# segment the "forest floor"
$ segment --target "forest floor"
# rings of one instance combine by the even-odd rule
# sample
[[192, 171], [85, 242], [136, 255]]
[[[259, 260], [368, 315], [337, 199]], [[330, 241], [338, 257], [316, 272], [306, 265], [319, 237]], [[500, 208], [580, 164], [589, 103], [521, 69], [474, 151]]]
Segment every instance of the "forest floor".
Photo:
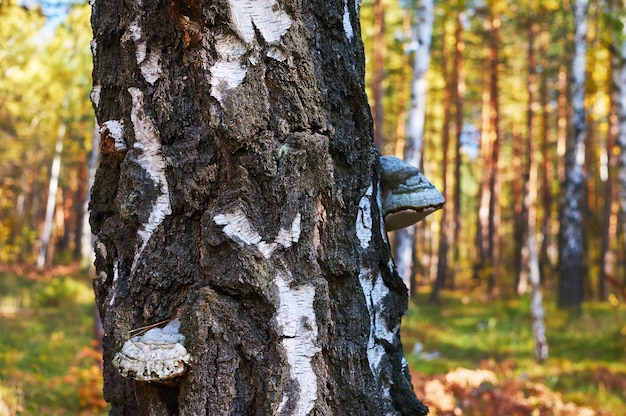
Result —
[[442, 301], [436, 305], [427, 303], [428, 294], [420, 294], [412, 302], [407, 316], [403, 321], [402, 338], [416, 393], [431, 409], [431, 415], [470, 415], [483, 416], [494, 415], [621, 416], [626, 414], [626, 305], [612, 296], [611, 302], [601, 303], [589, 302], [584, 304], [582, 313], [577, 316], [558, 310], [549, 296], [545, 303], [546, 313], [546, 331], [549, 347], [549, 360], [542, 365], [533, 361], [533, 340], [528, 296], [507, 300], [483, 301], [480, 296], [462, 295], [448, 292], [443, 294]]
[[0, 267], [0, 416], [27, 415], [105, 415], [107, 406], [102, 397], [101, 354], [94, 345], [93, 309], [94, 305], [90, 279], [81, 275], [77, 266], [58, 267], [44, 276], [33, 270]]
[[[417, 395], [431, 408], [431, 415], [513, 416], [517, 415], [598, 416], [621, 416], [626, 414], [626, 305], [622, 303], [586, 303], [580, 316], [571, 316], [557, 309], [548, 297], [546, 319], [550, 358], [544, 365], [535, 364], [532, 357], [533, 345], [528, 298], [486, 302], [470, 295], [443, 292], [441, 304], [427, 304], [427, 294], [420, 294], [414, 299], [403, 322], [402, 335], [406, 355]], [[54, 269], [44, 276], [32, 271], [0, 268], [0, 415], [105, 415], [107, 407], [101, 396], [100, 353], [93, 344], [93, 298], [90, 279], [83, 277], [75, 266]]]

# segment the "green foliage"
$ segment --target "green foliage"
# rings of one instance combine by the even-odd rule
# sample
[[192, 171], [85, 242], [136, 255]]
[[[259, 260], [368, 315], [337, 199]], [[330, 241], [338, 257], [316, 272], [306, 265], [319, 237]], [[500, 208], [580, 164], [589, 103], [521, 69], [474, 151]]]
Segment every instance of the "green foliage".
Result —
[[92, 291], [85, 291], [85, 286], [84, 282], [78, 281], [68, 276], [64, 277], [56, 278], [38, 288], [34, 292], [34, 297], [33, 306], [38, 308], [55, 307], [64, 307], [67, 305], [71, 305], [76, 302], [80, 304], [85, 303], [89, 303], [93, 297]]
[[[514, 211], [516, 201], [523, 200], [527, 178], [525, 163], [528, 156], [528, 117], [530, 107], [534, 116], [535, 148], [530, 156], [538, 163], [540, 181], [537, 204], [537, 241], [545, 242], [540, 254], [544, 272], [557, 267], [559, 206], [564, 145], [569, 123], [568, 81], [572, 62], [574, 21], [570, 3], [553, 0], [510, 2], [493, 0], [488, 2], [436, 2], [428, 82], [423, 158], [425, 175], [438, 187], [443, 186], [442, 149], [444, 117], [455, 112], [453, 102], [446, 102], [445, 88], [455, 91], [454, 49], [457, 43], [455, 27], [458, 16], [462, 17], [464, 90], [463, 127], [471, 126], [480, 132], [485, 126], [485, 97], [489, 98], [489, 60], [493, 38], [489, 29], [492, 15], [499, 18], [497, 50], [499, 163], [496, 176], [498, 197], [495, 206], [499, 260], [494, 271], [499, 275], [498, 290], [513, 291], [518, 277], [509, 272], [520, 259], [520, 234], [514, 228], [519, 225], [520, 211]], [[600, 286], [600, 267], [605, 258], [601, 250], [606, 221], [604, 211], [608, 153], [609, 121], [615, 118], [611, 111], [611, 58], [621, 56], [626, 12], [622, 2], [590, 2], [587, 20], [589, 26], [585, 107], [587, 112], [586, 198], [585, 229], [588, 249], [589, 291]], [[409, 25], [418, 2], [385, 0], [385, 32], [384, 123], [383, 130], [386, 141], [382, 153], [401, 155], [403, 111], [407, 107], [410, 94], [412, 56], [409, 52]], [[477, 264], [476, 239], [481, 186], [487, 166], [485, 153], [476, 157], [462, 151], [460, 212], [461, 216], [459, 241], [453, 245], [458, 252], [450, 266], [458, 284], [472, 285], [473, 267]], [[366, 56], [366, 85], [371, 88], [373, 64], [374, 0], [367, 0], [361, 5], [361, 24]], [[437, 247], [440, 213], [436, 213], [424, 222], [425, 235], [433, 234], [432, 243], [420, 245], [416, 257], [436, 263], [432, 247]], [[624, 240], [611, 237], [609, 245], [610, 255], [619, 259], [611, 275], [624, 276]], [[533, 74], [537, 83], [535, 103], [529, 103], [529, 73]], [[529, 68], [530, 28], [533, 32], [534, 68]], [[453, 119], [448, 132], [453, 139], [457, 128]], [[432, 279], [435, 268], [422, 273]], [[555, 276], [544, 276], [547, 283], [553, 283]], [[455, 203], [448, 197], [448, 207]], [[448, 186], [454, 181], [448, 176]], [[447, 171], [452, 172], [451, 161]]]
[[14, 274], [0, 273], [0, 398], [15, 414], [36, 415], [104, 414], [105, 405], [102, 398], [102, 379], [100, 367], [101, 355], [92, 347], [93, 327], [93, 296], [89, 282], [85, 279], [68, 276], [51, 279], [33, 280]]
[[[426, 304], [426, 296], [419, 296], [411, 306], [402, 326], [403, 343], [410, 367], [419, 373], [431, 375], [444, 374], [459, 367], [471, 369], [480, 367], [487, 363], [511, 363], [512, 371], [508, 374], [503, 372], [497, 376], [504, 378], [527, 379], [541, 383], [562, 393], [565, 400], [591, 407], [597, 410], [612, 411], [616, 416], [626, 405], [624, 393], [626, 372], [626, 305], [614, 307], [604, 303], [588, 303], [582, 316], [575, 317], [557, 309], [554, 301], [546, 302], [546, 329], [550, 352], [549, 361], [543, 366], [535, 363], [532, 356], [534, 347], [528, 298], [484, 302], [466, 295], [460, 296], [448, 293], [441, 305]], [[418, 341], [423, 343], [423, 352], [417, 355], [410, 352]]]
[[[89, 99], [91, 84], [91, 54], [89, 48], [91, 33], [89, 22], [90, 8], [88, 4], [77, 5], [71, 8], [64, 22], [54, 28], [45, 25], [46, 21], [40, 9], [26, 9], [12, 2], [3, 6], [0, 12], [0, 124], [0, 262], [19, 262], [31, 260], [36, 247], [41, 222], [44, 216], [46, 192], [50, 167], [54, 153], [57, 133], [62, 124], [66, 127], [60, 184], [64, 198], [71, 198], [74, 193], [87, 195], [81, 178], [85, 175], [86, 154], [91, 148], [91, 140], [94, 124], [93, 112]], [[79, 222], [69, 220], [66, 228]]]

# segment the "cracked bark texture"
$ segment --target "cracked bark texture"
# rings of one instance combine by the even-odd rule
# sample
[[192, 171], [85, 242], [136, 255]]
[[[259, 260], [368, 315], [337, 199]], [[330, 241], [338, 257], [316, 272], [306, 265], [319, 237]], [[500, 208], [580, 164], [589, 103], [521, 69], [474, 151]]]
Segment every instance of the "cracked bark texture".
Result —
[[[414, 395], [399, 336], [400, 319], [407, 306], [407, 292], [392, 263], [380, 212], [379, 157], [372, 145], [372, 121], [364, 90], [364, 61], [356, 1], [276, 1], [266, 0], [196, 1], [94, 0], [92, 14], [94, 66], [92, 100], [100, 125], [120, 126], [121, 131], [101, 130], [102, 156], [92, 192], [90, 221], [95, 239], [97, 277], [93, 284], [104, 327], [104, 394], [113, 415], [417, 415], [428, 412]], [[167, 384], [142, 382], [122, 377], [111, 363], [133, 329], [178, 318], [192, 362], [184, 376]]]

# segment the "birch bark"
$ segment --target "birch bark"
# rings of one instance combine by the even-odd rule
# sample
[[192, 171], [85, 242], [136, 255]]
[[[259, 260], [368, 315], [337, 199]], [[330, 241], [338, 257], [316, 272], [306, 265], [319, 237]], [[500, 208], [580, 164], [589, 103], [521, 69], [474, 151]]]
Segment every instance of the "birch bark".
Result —
[[[617, 158], [617, 166], [616, 173], [619, 209], [620, 224], [622, 228], [622, 236], [626, 236], [626, 202], [626, 27], [625, 25], [621, 36], [621, 41], [616, 49], [616, 55], [613, 66], [613, 83], [615, 90], [614, 95], [614, 99], [617, 116], [617, 130], [616, 145], [619, 150]], [[623, 1], [618, 2], [624, 7], [623, 6]]]
[[[426, 99], [428, 85], [426, 77], [430, 60], [430, 47], [432, 36], [434, 5], [433, 0], [422, 0], [415, 10], [416, 20], [414, 31], [416, 37], [414, 41], [416, 45], [413, 67], [413, 78], [411, 84], [411, 101], [407, 121], [407, 136], [404, 149], [404, 161], [419, 168], [421, 164], [424, 130]], [[416, 225], [395, 231], [394, 260], [398, 271], [410, 293], [412, 293], [412, 279], [414, 268]]]
[[46, 209], [39, 252], [37, 260], [37, 268], [41, 271], [50, 259], [51, 248], [50, 244], [53, 228], [53, 218], [55, 210], [57, 195], [61, 165], [61, 159], [63, 148], [63, 144], [66, 131], [66, 124], [62, 121], [57, 132], [57, 137], [55, 147], [55, 152], [50, 171], [50, 176]]
[[[379, 156], [372, 144], [372, 121], [364, 89], [364, 61], [358, 21], [358, 1], [307, 2], [262, 0], [206, 2], [175, 0], [168, 2], [94, 1], [93, 6], [94, 93], [92, 99], [102, 131], [102, 156], [91, 198], [91, 226], [97, 238], [95, 291], [104, 326], [104, 395], [111, 404], [111, 414], [178, 415], [423, 415], [428, 411], [414, 396], [400, 341], [400, 319], [407, 306], [407, 292], [392, 263], [381, 217]], [[134, 360], [137, 351], [149, 351], [154, 360]], [[169, 324], [140, 335], [138, 329]]]
[[565, 176], [562, 186], [561, 217], [559, 235], [559, 290], [558, 303], [560, 307], [579, 311], [583, 298], [583, 281], [585, 270], [585, 253], [583, 227], [583, 194], [585, 151], [586, 115], [584, 101], [585, 97], [586, 45], [587, 23], [586, 17], [588, 6], [587, 0], [576, 0], [574, 4], [574, 20], [575, 24], [574, 45], [574, 55], [572, 65], [571, 92], [572, 111], [571, 128], [571, 134], [568, 139], [565, 156]]

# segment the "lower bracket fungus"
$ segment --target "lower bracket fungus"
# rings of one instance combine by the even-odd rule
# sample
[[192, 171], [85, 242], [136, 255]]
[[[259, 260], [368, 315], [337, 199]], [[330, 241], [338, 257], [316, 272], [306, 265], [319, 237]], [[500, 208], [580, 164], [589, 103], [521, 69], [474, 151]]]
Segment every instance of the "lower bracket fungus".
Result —
[[445, 202], [444, 197], [429, 180], [425, 178], [417, 168], [394, 156], [380, 156], [381, 170], [382, 208], [386, 230], [391, 231], [406, 227], [414, 224], [433, 212], [441, 208]]
[[152, 328], [143, 335], [133, 337], [125, 342], [120, 352], [115, 355], [113, 364], [123, 377], [140, 381], [157, 382], [171, 385], [174, 379], [184, 374], [190, 362], [191, 358], [184, 345], [185, 337], [179, 333], [180, 321], [175, 318], [163, 328]]

